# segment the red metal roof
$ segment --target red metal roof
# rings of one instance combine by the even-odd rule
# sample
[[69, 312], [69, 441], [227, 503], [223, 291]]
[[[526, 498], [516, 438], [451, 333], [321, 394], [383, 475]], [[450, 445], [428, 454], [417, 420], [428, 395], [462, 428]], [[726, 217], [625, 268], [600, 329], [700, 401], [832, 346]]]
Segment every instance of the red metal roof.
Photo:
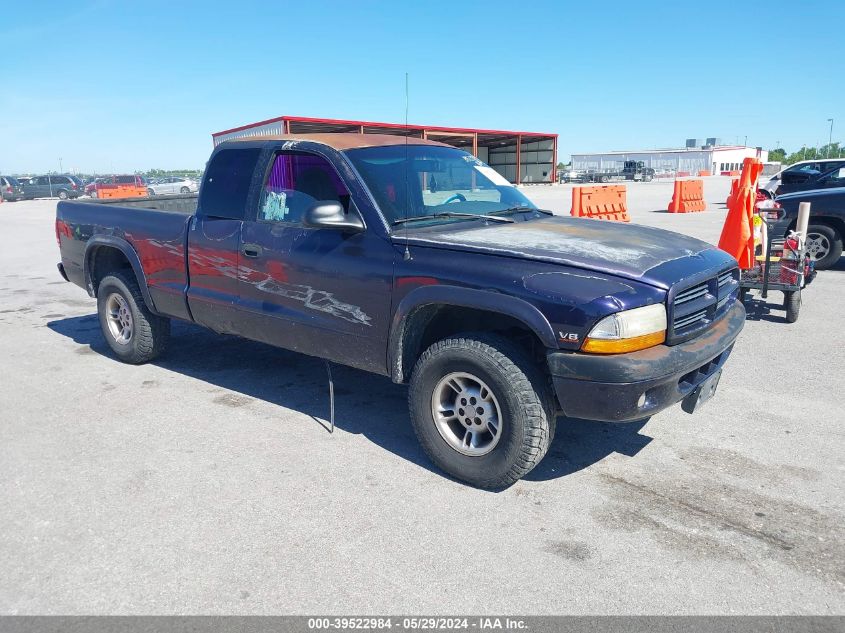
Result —
[[236, 127], [211, 134], [213, 138], [230, 133], [249, 129], [272, 123], [283, 121], [306, 123], [323, 123], [327, 124], [374, 127], [420, 131], [428, 131], [462, 133], [494, 134], [499, 135], [554, 138], [559, 135], [552, 133], [546, 133], [483, 129], [420, 125], [410, 124], [383, 123], [378, 122], [320, 118], [285, 116], [282, 116]]

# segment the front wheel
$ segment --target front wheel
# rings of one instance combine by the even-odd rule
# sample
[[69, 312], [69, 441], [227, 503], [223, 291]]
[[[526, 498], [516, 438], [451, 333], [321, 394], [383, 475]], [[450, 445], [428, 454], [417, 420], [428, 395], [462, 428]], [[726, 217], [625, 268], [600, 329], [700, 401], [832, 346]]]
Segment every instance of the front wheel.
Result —
[[186, 194], [190, 193], [190, 189], [187, 187], [181, 187], [180, 192], [182, 194]]
[[543, 375], [518, 346], [501, 337], [483, 332], [451, 337], [435, 343], [422, 354], [413, 371], [410, 383], [409, 405], [413, 427], [423, 449], [438, 467], [458, 479], [481, 488], [501, 488], [511, 485], [535, 467], [546, 453], [554, 433], [555, 409], [550, 390]]
[[815, 263], [815, 269], [823, 270], [831, 267], [837, 263], [843, 252], [843, 237], [833, 227], [823, 224], [809, 225], [807, 230], [806, 249], [810, 257]]
[[97, 295], [98, 314], [102, 332], [111, 349], [121, 361], [132, 364], [141, 364], [154, 359], [164, 351], [170, 334], [170, 320], [152, 313], [146, 305], [137, 282], [133, 274], [120, 271], [104, 277], [98, 286]]
[[793, 323], [797, 321], [801, 305], [801, 290], [789, 292], [784, 292], [784, 307], [786, 310], [786, 321], [789, 323]]

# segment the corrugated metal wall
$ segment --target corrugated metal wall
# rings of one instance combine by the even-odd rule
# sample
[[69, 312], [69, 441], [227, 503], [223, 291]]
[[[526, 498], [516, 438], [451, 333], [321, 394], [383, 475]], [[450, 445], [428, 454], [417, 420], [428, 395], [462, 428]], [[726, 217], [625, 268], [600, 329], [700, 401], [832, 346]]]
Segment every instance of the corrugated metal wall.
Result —
[[596, 154], [572, 154], [572, 169], [582, 170], [607, 171], [622, 169], [624, 162], [629, 160], [640, 161], [659, 172], [672, 171], [683, 171], [696, 172], [700, 170], [708, 170], [712, 168], [712, 152], [707, 150], [689, 152], [685, 151], [639, 152]]
[[213, 137], [213, 141], [215, 147], [220, 143], [224, 141], [236, 138], [247, 138], [272, 134], [277, 135], [284, 133], [283, 127], [284, 121], [278, 121], [255, 127], [251, 127], [247, 129], [228, 133]]

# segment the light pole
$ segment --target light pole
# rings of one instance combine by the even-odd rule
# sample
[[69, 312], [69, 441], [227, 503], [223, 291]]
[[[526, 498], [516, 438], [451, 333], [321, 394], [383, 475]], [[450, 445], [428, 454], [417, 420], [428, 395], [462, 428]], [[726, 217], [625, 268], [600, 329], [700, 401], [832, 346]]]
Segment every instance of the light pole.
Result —
[[58, 158], [60, 168], [59, 171], [60, 174], [63, 173], [62, 164], [62, 158]]
[[832, 148], [832, 138], [833, 122], [833, 118], [830, 118], [826, 120], [830, 123], [829, 134], [829, 140], [827, 154], [828, 159], [829, 155]]

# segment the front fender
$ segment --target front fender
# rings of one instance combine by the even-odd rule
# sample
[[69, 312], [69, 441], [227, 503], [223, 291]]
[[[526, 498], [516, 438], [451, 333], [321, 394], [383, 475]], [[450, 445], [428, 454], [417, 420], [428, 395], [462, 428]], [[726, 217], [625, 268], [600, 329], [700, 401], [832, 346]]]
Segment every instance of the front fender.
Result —
[[83, 270], [85, 287], [91, 297], [96, 296], [93, 279], [93, 256], [98, 247], [108, 247], [117, 249], [127, 258], [134, 272], [147, 307], [153, 312], [157, 314], [156, 308], [149, 291], [147, 280], [138, 254], [129, 242], [122, 238], [111, 235], [94, 235], [87, 241], [83, 261]]
[[532, 304], [522, 299], [497, 292], [449, 285], [430, 285], [419, 287], [407, 294], [398, 305], [392, 319], [388, 345], [388, 362], [392, 380], [398, 383], [405, 382], [403, 352], [407, 324], [410, 316], [423, 307], [435, 305], [446, 305], [469, 308], [498, 313], [515, 318], [535, 333], [541, 342], [549, 349], [558, 349], [557, 340], [554, 331], [546, 317]]

